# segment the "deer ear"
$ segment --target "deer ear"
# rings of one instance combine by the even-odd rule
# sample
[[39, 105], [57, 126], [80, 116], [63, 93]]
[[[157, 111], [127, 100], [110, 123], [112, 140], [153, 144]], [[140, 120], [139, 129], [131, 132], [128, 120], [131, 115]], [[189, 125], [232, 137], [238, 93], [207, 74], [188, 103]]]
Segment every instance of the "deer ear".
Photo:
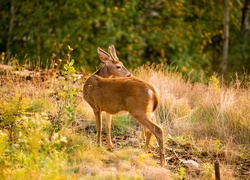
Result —
[[112, 48], [113, 44], [111, 47], [110, 45], [108, 49], [109, 55], [110, 55], [113, 62], [116, 62], [118, 60], [113, 56], [112, 52]]
[[118, 59], [118, 57], [117, 57], [115, 48], [112, 44], [111, 46], [111, 54], [117, 61]]
[[110, 55], [106, 52], [100, 48], [98, 47], [97, 51], [99, 56], [100, 60], [105, 63], [110, 60]]

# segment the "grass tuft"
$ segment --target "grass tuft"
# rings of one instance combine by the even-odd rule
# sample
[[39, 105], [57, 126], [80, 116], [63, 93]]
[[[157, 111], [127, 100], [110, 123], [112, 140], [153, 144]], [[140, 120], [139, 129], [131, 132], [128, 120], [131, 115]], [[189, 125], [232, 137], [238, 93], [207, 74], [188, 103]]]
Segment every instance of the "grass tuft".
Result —
[[[214, 179], [213, 160], [219, 159], [221, 167], [221, 177], [229, 179], [240, 178], [245, 179], [249, 162], [250, 126], [249, 120], [250, 98], [248, 80], [241, 81], [237, 79], [225, 85], [222, 79], [215, 75], [211, 77], [200, 77], [193, 73], [184, 77], [175, 68], [156, 65], [149, 67], [141, 67], [134, 71], [135, 76], [139, 77], [155, 85], [161, 96], [160, 106], [155, 113], [155, 121], [164, 129], [165, 150], [167, 161], [166, 167], [162, 168], [158, 166], [158, 150], [157, 146], [152, 146], [145, 152], [142, 148], [144, 144], [141, 134], [142, 129], [135, 120], [128, 115], [114, 116], [112, 122], [112, 135], [114, 143], [114, 149], [110, 151], [105, 145], [99, 148], [96, 144], [96, 132], [94, 116], [92, 110], [86, 102], [82, 100], [82, 81], [67, 81], [53, 78], [53, 81], [42, 81], [38, 80], [28, 81], [18, 77], [7, 76], [2, 83], [0, 102], [0, 179], [150, 179]], [[180, 159], [194, 159], [200, 166], [195, 170], [189, 169], [180, 163]], [[67, 67], [74, 73], [73, 65], [70, 61]], [[156, 138], [152, 137], [151, 145], [156, 143]], [[71, 78], [71, 74], [65, 74]]]

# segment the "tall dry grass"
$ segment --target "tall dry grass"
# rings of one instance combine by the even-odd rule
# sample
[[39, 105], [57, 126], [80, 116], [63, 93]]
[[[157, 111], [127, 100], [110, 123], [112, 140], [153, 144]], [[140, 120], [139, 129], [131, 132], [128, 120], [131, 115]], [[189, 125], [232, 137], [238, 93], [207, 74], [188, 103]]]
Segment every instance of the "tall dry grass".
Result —
[[[222, 163], [221, 171], [222, 177], [226, 177], [229, 179], [235, 179], [233, 168], [238, 169], [233, 165], [240, 159], [247, 159], [249, 156], [248, 152], [250, 141], [250, 93], [249, 89], [250, 75], [243, 81], [239, 80], [237, 76], [226, 86], [224, 81], [213, 74], [205, 84], [202, 77], [197, 76], [198, 82], [192, 82], [189, 77], [183, 78], [182, 74], [171, 68], [159, 65], [151, 67], [140, 67], [135, 71], [135, 75], [155, 85], [159, 90], [161, 97], [161, 102], [159, 107], [155, 114], [155, 119], [164, 129], [166, 142], [173, 137], [179, 142], [187, 145], [192, 144], [193, 147], [198, 148], [195, 153], [199, 156], [205, 152], [209, 154], [210, 158], [209, 166], [205, 166], [206, 162], [200, 162], [203, 166], [202, 174], [198, 178], [210, 179], [214, 177], [214, 170], [210, 171], [211, 164], [213, 160], [221, 156], [220, 163]], [[185, 178], [195, 179], [193, 175], [187, 174]], [[206, 178], [207, 174], [210, 178]], [[168, 143], [165, 147], [168, 148]]]
[[161, 66], [157, 66], [155, 67], [143, 67], [139, 68], [135, 71], [135, 75], [150, 82], [158, 88], [161, 96], [161, 102], [160, 107], [156, 114], [158, 119], [166, 129], [166, 133], [177, 134], [191, 134], [198, 138], [209, 136], [220, 139], [228, 143], [231, 142], [242, 144], [250, 144], [250, 110], [249, 112], [250, 104], [250, 92], [248, 88], [243, 89], [237, 88], [234, 84], [230, 87], [225, 87], [218, 77], [212, 76], [209, 82], [207, 85], [201, 82], [192, 83], [188, 80], [184, 80], [181, 75], [182, 74]]
[[[177, 169], [171, 174], [167, 169], [158, 167], [156, 161], [152, 157], [152, 153], [146, 153], [142, 150], [143, 140], [140, 136], [137, 125], [129, 115], [114, 117], [112, 129], [112, 136], [121, 136], [127, 133], [131, 133], [131, 139], [124, 145], [115, 142], [115, 149], [111, 152], [104, 147], [97, 147], [95, 133], [84, 130], [88, 126], [95, 127], [94, 115], [91, 108], [82, 98], [82, 90], [83, 80], [78, 81], [71, 84], [67, 82], [53, 78], [48, 82], [34, 81], [26, 81], [21, 78], [11, 77], [1, 82], [0, 128], [0, 178], [7, 179], [18, 179], [31, 177], [35, 179], [53, 179], [57, 178], [68, 179], [117, 179], [179, 179], [181, 176]], [[228, 156], [221, 169], [223, 177], [233, 177], [230, 161], [235, 162], [239, 149], [237, 145], [249, 147], [250, 139], [250, 94], [249, 89], [240, 88], [239, 81], [227, 88], [217, 76], [212, 76], [207, 84], [200, 82], [193, 83], [189, 78], [184, 79], [177, 70], [161, 66], [154, 66], [150, 67], [141, 67], [135, 70], [134, 75], [155, 85], [159, 91], [161, 98], [160, 105], [155, 115], [155, 119], [164, 129], [165, 148], [168, 149], [168, 140], [173, 136], [177, 142], [188, 142], [209, 152], [219, 152], [223, 149]], [[67, 122], [67, 111], [61, 114], [62, 105], [68, 102], [63, 98], [68, 91], [64, 90], [66, 85], [70, 89], [76, 89], [74, 96], [76, 100], [77, 106], [74, 110], [74, 122], [55, 127], [56, 123]], [[199, 161], [202, 165], [202, 173], [194, 178], [190, 174], [185, 177], [192, 179], [198, 179], [208, 177], [213, 177], [212, 163]], [[16, 123], [12, 131], [2, 122], [9, 118]], [[154, 137], [151, 144], [156, 144]]]

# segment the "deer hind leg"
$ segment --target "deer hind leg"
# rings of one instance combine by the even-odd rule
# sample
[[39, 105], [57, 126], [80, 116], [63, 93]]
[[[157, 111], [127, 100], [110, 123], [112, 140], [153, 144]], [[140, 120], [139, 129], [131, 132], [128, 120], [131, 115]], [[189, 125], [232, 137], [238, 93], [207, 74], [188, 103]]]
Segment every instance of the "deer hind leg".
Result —
[[106, 113], [105, 124], [106, 129], [107, 133], [107, 137], [108, 147], [111, 148], [113, 147], [111, 139], [111, 125], [112, 115], [108, 113]]
[[95, 113], [94, 111], [96, 121], [97, 135], [97, 144], [101, 146], [101, 140], [102, 126], [101, 112], [100, 111], [96, 111]]
[[[159, 151], [160, 156], [161, 166], [163, 166], [165, 165], [164, 150], [163, 136], [163, 132], [162, 128], [157, 125], [157, 124], [152, 121], [147, 113], [139, 113], [139, 112], [135, 114], [130, 114], [139, 122], [147, 129], [152, 132], [155, 136], [159, 145]], [[147, 139], [146, 142], [147, 144]]]
[[145, 144], [144, 148], [147, 150], [149, 146], [150, 141], [152, 134], [152, 132], [146, 128], [144, 126], [144, 130], [146, 138]]

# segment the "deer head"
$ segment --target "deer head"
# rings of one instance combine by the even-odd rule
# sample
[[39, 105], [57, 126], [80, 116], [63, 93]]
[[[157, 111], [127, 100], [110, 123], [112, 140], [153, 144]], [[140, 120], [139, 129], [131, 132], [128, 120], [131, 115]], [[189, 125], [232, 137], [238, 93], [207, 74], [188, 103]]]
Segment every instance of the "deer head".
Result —
[[119, 60], [116, 54], [116, 51], [114, 46], [112, 45], [110, 46], [109, 47], [109, 53], [105, 52], [105, 51], [98, 47], [97, 51], [100, 59], [104, 64], [105, 65], [94, 73], [94, 74], [98, 75], [102, 77], [107, 78], [113, 75], [117, 76], [121, 76], [123, 77], [127, 76], [127, 77], [132, 75], [124, 66], [122, 62], [120, 61]]

